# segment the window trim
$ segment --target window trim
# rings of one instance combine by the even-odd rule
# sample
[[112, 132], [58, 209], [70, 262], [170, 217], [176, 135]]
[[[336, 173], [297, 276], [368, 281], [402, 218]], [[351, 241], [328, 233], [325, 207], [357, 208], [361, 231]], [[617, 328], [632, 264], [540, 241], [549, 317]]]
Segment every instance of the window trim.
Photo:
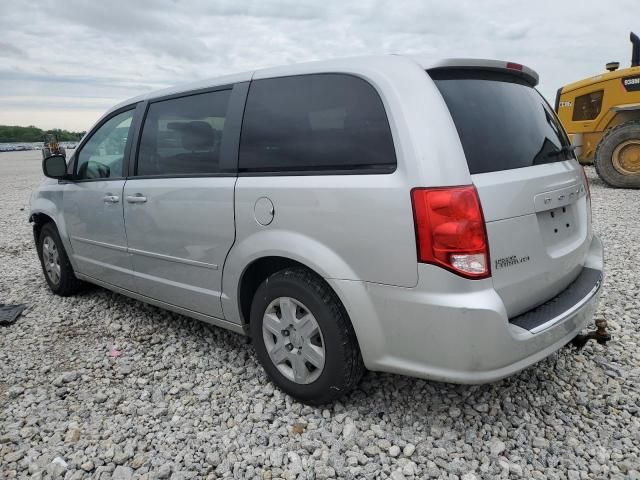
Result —
[[[592, 122], [598, 119], [598, 117], [602, 114], [603, 110], [604, 98], [604, 88], [602, 89], [593, 91], [580, 95], [576, 96], [573, 101], [572, 115], [571, 122]], [[598, 111], [594, 117], [589, 119], [577, 119], [575, 118], [577, 110], [577, 101], [579, 98], [588, 97], [596, 93], [600, 93], [600, 103]]]
[[[134, 137], [137, 132], [137, 123], [140, 113], [139, 109], [142, 103], [141, 101], [136, 103], [127, 105], [117, 109], [112, 112], [99, 121], [89, 133], [85, 135], [75, 150], [73, 156], [72, 162], [73, 166], [71, 174], [71, 181], [74, 183], [84, 183], [101, 181], [122, 180], [127, 178], [130, 155]], [[83, 179], [77, 178], [77, 172], [79, 156], [82, 150], [88, 142], [102, 126], [113, 118], [128, 111], [133, 111], [132, 122], [130, 126], [124, 153], [121, 175], [117, 177], [113, 177], [93, 179]]]
[[242, 130], [240, 138], [244, 129], [244, 122], [246, 110], [246, 106], [250, 89], [254, 82], [259, 82], [263, 80], [270, 80], [288, 78], [327, 75], [338, 75], [355, 78], [364, 82], [374, 91], [383, 108], [393, 146], [394, 156], [394, 164], [379, 165], [373, 164], [364, 165], [360, 168], [328, 169], [317, 168], [301, 169], [292, 169], [288, 168], [264, 170], [244, 169], [240, 167], [240, 157], [241, 137], [238, 145], [237, 162], [237, 167], [238, 177], [296, 176], [364, 175], [376, 175], [391, 174], [395, 173], [398, 168], [398, 153], [397, 143], [392, 126], [391, 118], [382, 96], [378, 88], [366, 78], [362, 76], [348, 72], [334, 71], [326, 71], [322, 72], [314, 72], [268, 77], [251, 80], [250, 85], [247, 90], [242, 118]]
[[[234, 133], [228, 121], [236, 110], [238, 100], [244, 101], [242, 95], [247, 93], [242, 91], [242, 85], [250, 82], [239, 82], [235, 84], [227, 84], [176, 93], [154, 98], [144, 102], [140, 122], [136, 131], [135, 142], [130, 155], [127, 179], [132, 180], [175, 178], [237, 177], [237, 158], [239, 135], [234, 147]], [[148, 175], [137, 175], [138, 159], [142, 134], [150, 106], [155, 103], [226, 90], [231, 91], [225, 119], [219, 164], [223, 165], [222, 171], [206, 173]], [[235, 151], [235, 162], [233, 155], [229, 158], [228, 150]]]

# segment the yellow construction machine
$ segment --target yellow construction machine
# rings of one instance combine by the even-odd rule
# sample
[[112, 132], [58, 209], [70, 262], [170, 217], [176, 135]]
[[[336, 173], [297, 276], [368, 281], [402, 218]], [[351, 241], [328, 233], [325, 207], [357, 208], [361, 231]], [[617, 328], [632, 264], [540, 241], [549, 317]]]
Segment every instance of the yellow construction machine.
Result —
[[629, 36], [633, 46], [631, 64], [629, 68], [619, 69], [620, 63], [612, 62], [606, 64], [606, 72], [565, 86], [559, 89], [556, 96], [555, 109], [563, 125], [569, 134], [579, 159], [584, 163], [593, 163], [600, 178], [610, 186], [621, 188], [640, 188], [640, 38], [632, 32]]

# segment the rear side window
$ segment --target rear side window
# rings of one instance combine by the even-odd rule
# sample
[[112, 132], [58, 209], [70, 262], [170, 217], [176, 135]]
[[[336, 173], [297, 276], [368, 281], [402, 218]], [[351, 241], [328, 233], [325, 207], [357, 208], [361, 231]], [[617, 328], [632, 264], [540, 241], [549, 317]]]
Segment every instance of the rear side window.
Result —
[[373, 87], [365, 81], [354, 76], [339, 74], [313, 74], [252, 81], [249, 91], [243, 121], [239, 159], [240, 172], [286, 172], [355, 170], [364, 173], [385, 173], [395, 170], [396, 158], [391, 132], [382, 101]]
[[146, 117], [141, 137], [137, 163], [137, 176], [210, 174], [219, 172], [220, 153], [225, 121], [230, 94], [229, 89], [156, 102], [150, 104]]
[[595, 119], [601, 112], [603, 96], [603, 90], [593, 92], [575, 98], [572, 119], [574, 121], [586, 121]]
[[569, 147], [569, 141], [552, 109], [537, 90], [516, 77], [500, 73], [447, 70], [429, 72], [445, 100], [455, 124], [464, 150], [470, 173], [475, 174], [520, 168], [566, 160], [573, 157]]

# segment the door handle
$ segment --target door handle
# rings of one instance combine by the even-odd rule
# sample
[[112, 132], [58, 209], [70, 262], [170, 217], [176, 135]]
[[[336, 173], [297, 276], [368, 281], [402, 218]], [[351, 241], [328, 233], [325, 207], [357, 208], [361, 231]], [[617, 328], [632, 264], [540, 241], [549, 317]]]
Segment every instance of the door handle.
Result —
[[134, 204], [137, 203], [146, 203], [148, 198], [144, 196], [140, 193], [136, 193], [135, 195], [130, 195], [126, 197], [128, 203]]
[[119, 196], [111, 194], [108, 194], [103, 197], [103, 200], [105, 203], [109, 203], [114, 204], [119, 202]]

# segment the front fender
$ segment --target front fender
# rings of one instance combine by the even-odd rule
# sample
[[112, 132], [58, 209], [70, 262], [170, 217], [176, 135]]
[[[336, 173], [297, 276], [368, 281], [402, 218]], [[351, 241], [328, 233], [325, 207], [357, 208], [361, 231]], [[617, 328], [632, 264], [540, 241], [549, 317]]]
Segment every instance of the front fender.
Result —
[[266, 257], [283, 257], [299, 262], [326, 279], [340, 279], [357, 280], [356, 276], [345, 260], [327, 246], [308, 236], [295, 232], [284, 230], [270, 229], [255, 232], [234, 245], [229, 253], [224, 266], [221, 302], [225, 317], [229, 321], [236, 323], [243, 323], [239, 308], [238, 296], [240, 281], [243, 273], [248, 266], [256, 260]]
[[70, 242], [66, 224], [62, 212], [64, 184], [50, 184], [44, 183], [39, 189], [33, 193], [31, 198], [29, 219], [32, 220], [34, 215], [42, 214], [51, 218], [55, 224], [68, 257], [74, 269], [76, 268], [75, 262], [72, 254], [73, 250]]

